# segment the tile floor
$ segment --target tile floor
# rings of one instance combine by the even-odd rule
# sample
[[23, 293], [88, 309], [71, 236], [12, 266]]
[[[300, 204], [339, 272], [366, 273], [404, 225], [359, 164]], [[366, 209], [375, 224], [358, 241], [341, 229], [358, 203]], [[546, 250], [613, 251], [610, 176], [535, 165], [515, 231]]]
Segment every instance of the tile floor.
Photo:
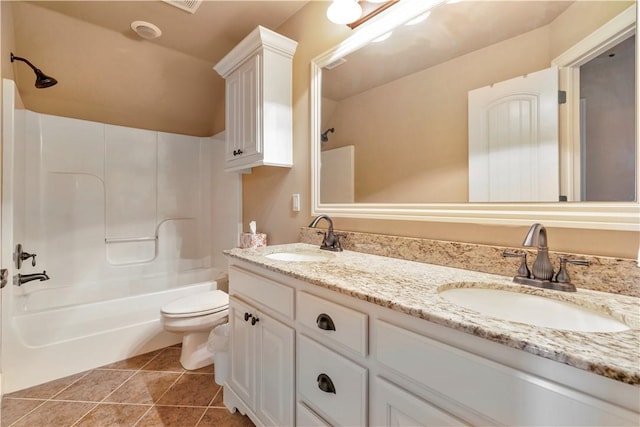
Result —
[[100, 427], [115, 426], [158, 427], [162, 426], [189, 427], [229, 426], [250, 427], [254, 424], [245, 416], [230, 413], [223, 405], [223, 389], [214, 382], [214, 365], [195, 371], [185, 371], [179, 363], [180, 347], [174, 346], [141, 355], [119, 362], [6, 395], [2, 398], [1, 427]]

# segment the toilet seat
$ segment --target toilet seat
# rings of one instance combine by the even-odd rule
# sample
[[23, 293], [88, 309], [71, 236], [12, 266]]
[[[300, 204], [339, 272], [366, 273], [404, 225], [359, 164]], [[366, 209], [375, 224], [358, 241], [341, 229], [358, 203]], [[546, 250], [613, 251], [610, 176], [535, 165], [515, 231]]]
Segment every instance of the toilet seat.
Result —
[[229, 297], [225, 292], [218, 290], [214, 290], [203, 293], [191, 295], [171, 302], [161, 308], [161, 314], [168, 318], [184, 318], [202, 316], [217, 313], [228, 309]]

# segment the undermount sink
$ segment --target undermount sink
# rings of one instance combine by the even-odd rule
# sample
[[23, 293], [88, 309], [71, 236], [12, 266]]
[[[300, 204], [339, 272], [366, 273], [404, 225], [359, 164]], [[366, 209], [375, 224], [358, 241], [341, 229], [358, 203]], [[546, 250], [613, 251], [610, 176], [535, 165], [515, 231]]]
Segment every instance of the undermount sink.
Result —
[[490, 288], [474, 287], [450, 288], [446, 287], [438, 292], [440, 296], [450, 302], [485, 315], [505, 320], [554, 329], [584, 332], [616, 332], [628, 330], [629, 326], [605, 313], [571, 303], [529, 294]]
[[322, 252], [319, 250], [317, 251], [305, 251], [283, 252], [277, 252], [265, 255], [265, 257], [274, 260], [282, 261], [303, 262], [310, 262], [327, 261], [335, 257], [335, 254], [328, 252]]

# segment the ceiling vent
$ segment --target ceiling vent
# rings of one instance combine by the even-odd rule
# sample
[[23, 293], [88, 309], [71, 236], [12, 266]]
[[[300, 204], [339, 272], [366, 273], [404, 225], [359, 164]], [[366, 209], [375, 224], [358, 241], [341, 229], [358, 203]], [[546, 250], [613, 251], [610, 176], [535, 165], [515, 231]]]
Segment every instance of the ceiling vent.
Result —
[[347, 59], [341, 58], [339, 58], [324, 66], [325, 69], [330, 70], [331, 70], [348, 61], [345, 60]]
[[162, 0], [166, 3], [188, 12], [194, 14], [202, 2], [202, 0]]
[[132, 30], [136, 32], [142, 38], [150, 40], [162, 36], [162, 31], [158, 27], [151, 23], [144, 21], [133, 21], [131, 25]]

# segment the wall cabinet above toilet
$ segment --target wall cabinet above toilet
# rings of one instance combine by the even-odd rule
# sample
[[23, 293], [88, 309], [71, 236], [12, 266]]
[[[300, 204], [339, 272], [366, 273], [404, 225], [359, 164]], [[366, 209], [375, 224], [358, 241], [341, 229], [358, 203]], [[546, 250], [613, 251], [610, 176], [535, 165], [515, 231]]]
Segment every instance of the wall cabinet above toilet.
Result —
[[225, 101], [226, 113], [226, 171], [238, 171], [264, 165], [286, 167], [292, 167], [292, 59], [297, 46], [296, 42], [263, 27], [258, 26], [221, 60], [214, 68], [225, 80], [226, 97]]

